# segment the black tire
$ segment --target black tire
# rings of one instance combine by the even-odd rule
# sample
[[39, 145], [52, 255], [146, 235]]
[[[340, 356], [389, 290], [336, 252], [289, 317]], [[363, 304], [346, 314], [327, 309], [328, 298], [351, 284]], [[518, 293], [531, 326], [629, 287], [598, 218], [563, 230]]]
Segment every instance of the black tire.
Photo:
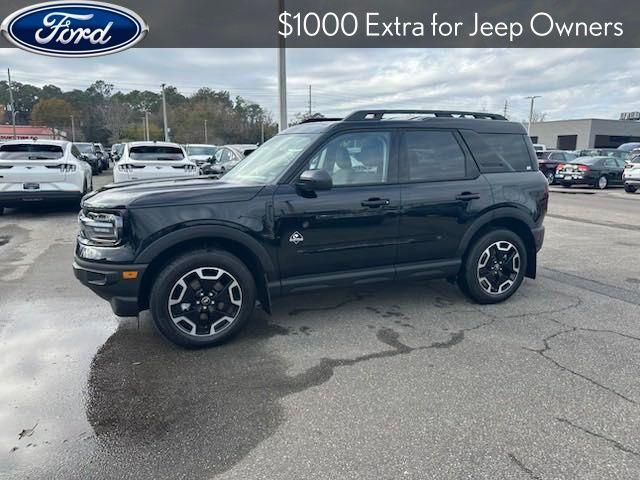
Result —
[[4, 215], [4, 213], [5, 207], [0, 206], [0, 216]]
[[[256, 299], [256, 288], [254, 278], [245, 264], [232, 254], [221, 250], [208, 250], [202, 249], [185, 254], [176, 258], [161, 271], [155, 280], [151, 291], [150, 302], [151, 313], [156, 326], [163, 336], [175, 344], [188, 348], [200, 348], [209, 347], [221, 344], [229, 340], [246, 326], [254, 310]], [[175, 323], [171, 316], [169, 309], [170, 296], [180, 280], [194, 270], [207, 267], [214, 269], [221, 269], [228, 273], [237, 283], [240, 290], [240, 305], [237, 309], [233, 320], [219, 332], [209, 334], [193, 334]], [[219, 297], [215, 296], [209, 308], [214, 308], [215, 300]], [[225, 289], [221, 294], [227, 291], [227, 295], [231, 295], [231, 289]], [[204, 284], [207, 280], [200, 279], [203, 283], [201, 290], [205, 290]], [[178, 301], [183, 302], [180, 297]], [[196, 308], [205, 308], [201, 306]]]
[[608, 188], [609, 184], [608, 178], [604, 175], [603, 175], [598, 178], [598, 179], [595, 184], [595, 187], [601, 190], [604, 190]]
[[[489, 304], [502, 302], [514, 294], [522, 284], [527, 266], [527, 252], [523, 241], [517, 234], [510, 230], [498, 229], [485, 234], [474, 242], [469, 248], [463, 260], [463, 265], [458, 277], [458, 282], [462, 292], [476, 302], [482, 304]], [[519, 256], [518, 269], [517, 273], [513, 272], [510, 286], [501, 292], [490, 293], [483, 287], [479, 278], [478, 270], [481, 259], [487, 249], [497, 243], [510, 244], [517, 252]], [[516, 261], [514, 257], [512, 264]]]
[[624, 187], [625, 192], [630, 193], [634, 193], [637, 191], [637, 187], [632, 185], [625, 184]]

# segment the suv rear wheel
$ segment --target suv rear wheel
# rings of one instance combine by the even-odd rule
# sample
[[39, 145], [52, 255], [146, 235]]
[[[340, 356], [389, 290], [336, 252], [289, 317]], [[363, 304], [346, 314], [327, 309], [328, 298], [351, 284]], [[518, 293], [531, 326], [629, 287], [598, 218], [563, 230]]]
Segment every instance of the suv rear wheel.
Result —
[[482, 304], [498, 303], [505, 300], [515, 293], [523, 281], [527, 263], [527, 256], [526, 249], [522, 240], [516, 233], [505, 229], [498, 229], [490, 232], [482, 236], [470, 247], [458, 279], [462, 291], [475, 301]]
[[240, 331], [248, 322], [254, 309], [256, 298], [256, 289], [254, 279], [244, 263], [230, 253], [219, 250], [199, 250], [178, 257], [163, 269], [156, 279], [151, 292], [150, 305], [153, 320], [160, 332], [169, 340], [179, 345], [189, 348], [208, 347], [224, 343]]

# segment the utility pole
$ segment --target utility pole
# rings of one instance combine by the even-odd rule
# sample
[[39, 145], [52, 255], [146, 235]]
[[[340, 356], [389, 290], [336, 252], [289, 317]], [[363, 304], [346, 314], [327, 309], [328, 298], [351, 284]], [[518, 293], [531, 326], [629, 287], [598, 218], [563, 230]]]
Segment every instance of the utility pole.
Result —
[[262, 120], [261, 123], [261, 146], [264, 142], [264, 120]]
[[17, 139], [16, 127], [16, 123], [15, 118], [16, 118], [15, 105], [14, 101], [12, 85], [10, 73], [10, 69], [8, 67], [7, 71], [8, 75], [8, 85], [10, 97], [11, 113], [12, 118], [13, 134], [13, 139]]
[[169, 137], [167, 121], [166, 101], [165, 94], [165, 85], [164, 83], [161, 85], [162, 89], [162, 105], [163, 113], [164, 135], [164, 139], [167, 143], [169, 141]]
[[71, 121], [72, 138], [72, 142], [74, 142], [76, 141], [75, 132], [75, 128], [74, 115], [70, 115]]
[[207, 119], [205, 119], [204, 122], [204, 143], [207, 144], [208, 144], [208, 140], [207, 123]]
[[149, 112], [147, 111], [145, 111], [145, 136], [147, 141], [150, 141], [150, 137], [149, 120]]
[[536, 96], [529, 96], [524, 98], [530, 100], [530, 109], [529, 120], [527, 130], [528, 135], [530, 135], [531, 129], [531, 125], [533, 120], [534, 104], [535, 99], [540, 98], [542, 97], [538, 95]]
[[508, 106], [508, 99], [506, 100], [505, 101], [503, 115], [506, 119], [507, 118]]
[[312, 114], [312, 96], [311, 91], [312, 87], [313, 86], [309, 85], [308, 102], [308, 115], [311, 116]]
[[[279, 98], [279, 131], [282, 131], [288, 127], [287, 114], [286, 80], [286, 52], [285, 39], [282, 35], [278, 35], [278, 76]], [[279, 14], [283, 13], [285, 9], [284, 0], [278, 0]]]

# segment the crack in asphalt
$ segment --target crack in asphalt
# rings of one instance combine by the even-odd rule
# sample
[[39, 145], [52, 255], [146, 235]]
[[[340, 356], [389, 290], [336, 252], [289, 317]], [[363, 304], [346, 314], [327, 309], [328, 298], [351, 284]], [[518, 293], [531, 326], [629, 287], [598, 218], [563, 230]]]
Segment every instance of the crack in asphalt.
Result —
[[512, 463], [516, 465], [522, 472], [527, 474], [531, 478], [535, 480], [542, 480], [542, 478], [529, 468], [520, 460], [512, 453], [508, 453], [508, 456]]
[[[572, 327], [556, 332], [542, 339], [543, 347], [542, 349], [535, 349], [523, 347], [524, 350], [530, 351], [538, 354], [548, 361], [554, 364], [555, 366], [564, 371], [572, 374], [594, 385], [607, 391], [632, 404], [636, 405], [640, 404], [638, 402], [617, 391], [611, 387], [609, 387], [589, 377], [572, 369], [549, 356], [546, 352], [551, 351], [551, 346], [549, 345], [549, 341], [563, 334], [574, 333], [581, 329], [578, 327]], [[555, 322], [560, 323], [555, 320], [551, 320]]]
[[559, 417], [555, 417], [556, 421], [563, 423], [583, 432], [589, 435], [605, 441], [611, 445], [612, 447], [624, 452], [631, 454], [637, 457], [640, 457], [640, 453], [637, 452], [627, 447], [618, 441], [610, 438], [581, 426], [574, 423], [567, 419]]
[[371, 296], [370, 294], [366, 294], [354, 292], [351, 298], [348, 298], [334, 305], [327, 306], [323, 307], [319, 307], [299, 308], [289, 311], [288, 316], [296, 316], [304, 313], [313, 312], [323, 312], [335, 310], [350, 304], [358, 301], [363, 300]]

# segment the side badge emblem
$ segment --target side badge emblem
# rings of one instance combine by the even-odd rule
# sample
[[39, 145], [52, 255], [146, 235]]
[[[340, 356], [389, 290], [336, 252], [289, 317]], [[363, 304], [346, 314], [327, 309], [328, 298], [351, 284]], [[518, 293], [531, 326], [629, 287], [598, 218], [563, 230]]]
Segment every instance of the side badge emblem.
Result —
[[304, 237], [297, 231], [295, 231], [289, 238], [289, 242], [293, 243], [296, 245], [304, 241]]

